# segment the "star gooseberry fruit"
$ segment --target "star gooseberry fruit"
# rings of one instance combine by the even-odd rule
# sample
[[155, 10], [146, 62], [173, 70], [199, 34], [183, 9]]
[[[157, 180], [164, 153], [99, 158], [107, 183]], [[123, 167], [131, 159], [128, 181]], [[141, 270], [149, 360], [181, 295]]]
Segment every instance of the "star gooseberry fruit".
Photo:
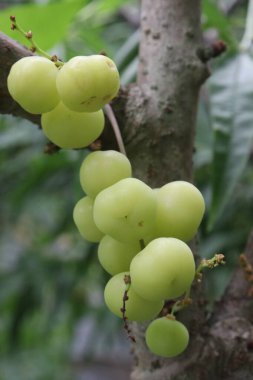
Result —
[[150, 234], [153, 228], [156, 206], [155, 196], [151, 188], [143, 182], [135, 178], [125, 178], [101, 191], [95, 198], [93, 215], [95, 223], [101, 231], [117, 240], [128, 243], [131, 241], [137, 241]]
[[63, 103], [72, 110], [78, 112], [92, 112], [97, 111], [103, 107], [107, 103], [116, 96], [119, 89], [120, 83], [119, 74], [115, 64], [111, 59], [103, 55], [92, 55], [90, 56], [77, 56], [71, 59], [61, 68], [57, 77], [56, 83], [58, 91]]
[[83, 189], [86, 194], [93, 198], [95, 198], [99, 192], [108, 187], [112, 185], [122, 179], [132, 176], [132, 170], [130, 162], [127, 157], [123, 154], [119, 152], [112, 150], [105, 151], [96, 151], [89, 154], [84, 160], [81, 166], [80, 171], [80, 182]]
[[93, 242], [99, 242], [103, 236], [103, 234], [97, 227], [94, 222], [93, 215], [93, 205], [94, 201], [89, 197], [85, 196], [77, 202], [74, 208], [73, 213], [73, 218], [78, 230], [85, 240]]
[[142, 297], [147, 300], [168, 299], [177, 298], [187, 291], [191, 284], [195, 276], [195, 264], [193, 255], [191, 249], [181, 240], [174, 238], [158, 238], [153, 240], [141, 251], [134, 257], [130, 265], [131, 287]]
[[42, 114], [41, 119], [42, 128], [44, 133], [48, 138], [48, 139], [61, 148], [81, 148], [86, 147], [97, 139], [100, 135], [104, 127], [104, 118], [103, 111], [101, 110], [92, 113], [76, 112], [69, 110], [61, 101], [52, 111]]
[[28, 112], [34, 114], [39, 114], [51, 111], [59, 103], [60, 99], [56, 87], [56, 78], [58, 73], [58, 69], [53, 62], [46, 58], [37, 56], [29, 56], [21, 59], [12, 65], [7, 81], [8, 89], [13, 99], [24, 109]]
[[157, 355], [164, 357], [174, 357], [180, 354], [187, 348], [189, 341], [189, 334], [187, 328], [180, 322], [166, 316], [157, 319], [151, 322], [148, 327], [145, 334], [146, 343], [151, 352]]
[[127, 243], [123, 243], [118, 241], [114, 239], [109, 235], [105, 235], [100, 242], [98, 249], [98, 258], [100, 263], [105, 270], [112, 275], [114, 275], [121, 272], [128, 271], [130, 266], [131, 261], [136, 254], [140, 251], [140, 247], [139, 242], [133, 243], [134, 242]]
[[188, 241], [193, 238], [196, 233], [202, 219], [205, 209], [205, 205], [203, 197], [199, 190], [195, 186], [188, 182], [184, 181], [173, 181], [154, 191], [157, 201], [157, 207], [155, 229], [153, 233], [153, 237], [174, 237], [184, 241]]
[[[162, 308], [164, 303], [159, 300], [152, 301], [148, 301], [139, 296], [130, 285], [130, 287], [127, 293], [128, 298], [125, 305], [126, 310], [125, 315], [129, 320], [134, 321], [143, 321], [153, 319], [160, 312]], [[121, 309], [123, 306], [123, 301], [124, 293], [126, 289], [125, 276], [129, 276], [129, 272], [124, 272], [114, 275], [108, 282], [105, 288], [104, 293], [105, 302], [107, 306], [113, 313], [122, 318], [123, 316]]]

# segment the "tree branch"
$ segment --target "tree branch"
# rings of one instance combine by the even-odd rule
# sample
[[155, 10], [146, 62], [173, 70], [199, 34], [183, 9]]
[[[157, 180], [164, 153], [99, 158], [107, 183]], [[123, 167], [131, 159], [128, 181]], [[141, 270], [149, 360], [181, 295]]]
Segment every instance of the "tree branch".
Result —
[[[199, 51], [203, 49], [200, 25], [200, 0], [159, 0], [155, 2], [151, 0], [142, 0], [141, 24], [140, 61], [137, 85], [130, 87], [125, 110], [125, 126], [123, 130], [127, 151], [137, 177], [148, 183], [153, 187], [158, 187], [170, 181], [181, 179], [192, 181], [192, 156], [199, 88], [209, 74], [208, 68], [199, 56]], [[243, 378], [247, 378], [251, 364], [247, 347], [253, 333], [251, 323], [239, 313], [219, 319], [219, 308], [215, 317], [208, 321], [205, 312], [205, 301], [202, 297], [200, 289], [197, 284], [193, 290], [193, 305], [180, 312], [179, 318], [190, 330], [190, 345], [186, 352], [173, 360], [156, 357], [149, 352], [145, 344], [144, 335], [147, 324], [133, 324], [133, 332], [137, 342], [133, 347], [136, 365], [132, 374], [132, 380], [212, 380], [216, 378], [232, 379], [230, 371], [235, 371], [238, 375], [244, 365]]]
[[[197, 51], [201, 46], [200, 15], [200, 1], [168, 0], [160, 0], [156, 2], [149, 0], [143, 0], [142, 4], [140, 54], [138, 74], [138, 87], [131, 87], [127, 104], [128, 119], [125, 138], [128, 146], [127, 150], [136, 169], [136, 175], [142, 178], [153, 186], [159, 186], [169, 181], [177, 179], [192, 179], [192, 157], [194, 130], [199, 88], [209, 74], [207, 67], [197, 56]], [[152, 155], [147, 153], [148, 149], [152, 150]]]

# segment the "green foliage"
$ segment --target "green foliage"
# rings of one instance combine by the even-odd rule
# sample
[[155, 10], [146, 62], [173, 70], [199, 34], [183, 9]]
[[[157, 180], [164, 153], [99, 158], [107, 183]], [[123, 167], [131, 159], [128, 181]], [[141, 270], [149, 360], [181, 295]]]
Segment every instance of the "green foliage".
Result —
[[85, 0], [61, 0], [51, 4], [25, 4], [8, 7], [1, 12], [0, 21], [1, 19], [1, 31], [20, 42], [23, 44], [25, 43], [24, 38], [17, 32], [13, 32], [10, 28], [10, 15], [15, 15], [23, 27], [26, 31], [33, 30], [35, 41], [45, 50], [52, 48], [57, 43], [61, 41], [67, 34], [69, 24], [73, 19], [79, 9], [85, 4]]
[[211, 229], [213, 225], [224, 212], [225, 207], [229, 204], [237, 184], [243, 174], [251, 152], [253, 141], [253, 67], [253, 59], [247, 53], [243, 53], [236, 56], [216, 71], [209, 82], [210, 90], [210, 112], [214, 135], [212, 173], [212, 199], [209, 214], [209, 226]]
[[228, 45], [230, 50], [236, 50], [238, 44], [236, 40], [233, 35], [233, 31], [232, 30], [230, 21], [222, 12], [215, 3], [211, 0], [203, 0], [203, 25], [204, 29], [213, 28], [218, 31], [220, 39], [224, 40]]

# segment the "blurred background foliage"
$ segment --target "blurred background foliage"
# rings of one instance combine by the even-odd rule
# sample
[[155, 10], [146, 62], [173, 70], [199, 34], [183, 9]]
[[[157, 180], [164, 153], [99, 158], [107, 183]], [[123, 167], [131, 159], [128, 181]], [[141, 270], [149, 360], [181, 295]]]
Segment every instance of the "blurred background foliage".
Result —
[[[1, 227], [0, 242], [0, 380], [64, 380], [127, 379], [130, 368], [129, 346], [120, 321], [105, 310], [103, 303], [103, 287], [109, 277], [98, 264], [95, 245], [84, 242], [77, 232], [72, 219], [72, 211], [75, 204], [83, 195], [78, 180], [79, 167], [86, 154], [87, 150], [71, 151], [63, 150], [53, 155], [45, 155], [43, 151], [46, 141], [39, 129], [27, 121], [7, 116], [0, 116], [0, 223]], [[197, 124], [194, 161], [195, 182], [205, 196], [207, 211], [199, 233], [198, 246], [200, 255], [207, 258], [218, 252], [225, 253], [227, 265], [205, 275], [206, 291], [210, 301], [209, 306], [222, 295], [245, 244], [252, 226], [253, 204], [253, 157], [252, 153], [253, 131], [253, 61], [250, 49], [240, 48], [240, 42], [244, 33], [247, 8], [247, 1], [231, 0], [218, 1], [204, 0], [202, 17], [205, 43], [209, 44], [221, 38], [228, 44], [227, 54], [209, 64], [212, 75], [201, 91]], [[75, 55], [98, 53], [103, 50], [117, 62], [124, 85], [134, 81], [138, 62], [139, 24], [140, 3], [136, 0], [95, 0], [17, 1], [0, 2], [0, 30], [25, 44], [18, 34], [10, 30], [9, 15], [13, 13], [24, 27], [33, 31], [35, 39], [42, 47], [66, 60]]]

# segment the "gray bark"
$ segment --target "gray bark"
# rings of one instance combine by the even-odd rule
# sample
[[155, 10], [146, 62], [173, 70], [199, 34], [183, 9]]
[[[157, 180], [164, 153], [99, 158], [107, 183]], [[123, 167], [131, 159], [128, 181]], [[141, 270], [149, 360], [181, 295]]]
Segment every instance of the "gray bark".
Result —
[[[135, 175], [154, 187], [158, 187], [166, 183], [177, 179], [192, 180], [192, 159], [197, 105], [199, 89], [209, 74], [208, 67], [201, 62], [197, 53], [202, 47], [200, 24], [200, 0], [187, 1], [181, 0], [142, 0], [140, 58], [137, 85], [130, 88], [126, 106], [126, 122], [124, 128], [128, 155], [134, 167]], [[231, 283], [228, 291], [216, 309], [211, 319], [207, 320], [205, 313], [205, 302], [197, 284], [193, 290], [193, 305], [179, 314], [179, 320], [184, 321], [190, 330], [191, 342], [185, 353], [174, 359], [162, 359], [153, 355], [147, 350], [144, 340], [145, 325], [136, 323], [131, 326], [138, 343], [133, 344], [135, 364], [132, 374], [132, 380], [199, 380], [252, 378], [252, 355], [250, 342], [253, 337], [253, 329], [249, 317], [252, 306], [251, 300], [247, 298], [247, 284], [242, 275], [240, 268]]]

